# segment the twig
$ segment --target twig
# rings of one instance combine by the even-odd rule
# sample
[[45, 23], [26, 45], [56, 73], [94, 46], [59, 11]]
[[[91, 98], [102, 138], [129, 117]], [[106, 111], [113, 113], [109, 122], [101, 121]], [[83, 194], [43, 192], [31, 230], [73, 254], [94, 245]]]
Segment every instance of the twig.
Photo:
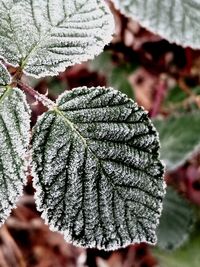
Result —
[[150, 113], [151, 118], [152, 117], [155, 117], [159, 112], [160, 108], [164, 98], [166, 90], [167, 90], [167, 85], [165, 80], [164, 79], [160, 81], [156, 86], [156, 94], [154, 104]]
[[35, 98], [38, 101], [42, 103], [45, 107], [49, 108], [49, 109], [54, 107], [56, 104], [46, 96], [42, 94], [41, 94], [35, 90], [31, 87], [21, 82], [18, 82], [18, 86], [24, 91]]

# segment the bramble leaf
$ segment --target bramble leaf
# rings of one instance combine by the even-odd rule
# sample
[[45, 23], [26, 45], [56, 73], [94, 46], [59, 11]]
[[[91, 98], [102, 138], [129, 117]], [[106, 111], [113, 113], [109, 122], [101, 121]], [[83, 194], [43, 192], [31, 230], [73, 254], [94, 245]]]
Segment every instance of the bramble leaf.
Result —
[[177, 116], [173, 116], [166, 119], [157, 119], [153, 121], [159, 133], [160, 140], [161, 144], [161, 159], [164, 160], [168, 170], [173, 170], [178, 167], [182, 164], [198, 149], [200, 142], [200, 129], [199, 116], [200, 116], [199, 112], [193, 112], [189, 113], [183, 114]]
[[57, 102], [57, 106], [40, 117], [34, 129], [32, 143], [33, 147], [34, 183], [36, 190], [36, 201], [38, 209], [42, 212], [42, 216], [52, 229], [62, 232], [66, 240], [80, 246], [89, 247], [95, 247], [107, 250], [112, 250], [134, 243], [141, 242], [156, 243], [155, 231], [160, 215], [164, 191], [163, 168], [158, 155], [159, 144], [157, 134], [145, 111], [134, 102], [118, 91], [99, 87], [89, 89], [84, 87], [67, 92], [60, 96]]
[[199, 267], [200, 257], [199, 249], [200, 239], [200, 234], [199, 227], [200, 225], [198, 224], [195, 230], [190, 238], [189, 242], [188, 242], [181, 248], [169, 253], [169, 252], [157, 250], [154, 250], [154, 255], [157, 257], [158, 261], [158, 266], [163, 267], [190, 267], [188, 266], [195, 267]]
[[11, 77], [5, 66], [1, 63], [0, 64], [0, 86], [5, 86], [11, 83]]
[[167, 187], [167, 192], [164, 199], [163, 205], [163, 209], [159, 225], [157, 230], [158, 242], [157, 244], [159, 248], [167, 250], [173, 250], [179, 247], [187, 240], [192, 228], [194, 225], [195, 217], [194, 210], [188, 202], [180, 196], [178, 194], [173, 188]]
[[114, 22], [111, 13], [103, 0], [11, 0], [0, 0], [0, 55], [9, 63], [15, 66], [20, 65], [26, 74], [37, 78], [49, 75], [55, 75], [62, 71], [67, 67], [86, 60], [91, 59], [102, 51], [104, 46], [111, 41], [114, 26]]
[[195, 48], [200, 48], [200, 34], [199, 30], [200, 20], [200, 1], [198, 0], [157, 0], [113, 0], [115, 5], [121, 12], [127, 16], [139, 21], [143, 26], [167, 39], [171, 42], [174, 42], [181, 45], [185, 47], [188, 46]]
[[29, 142], [30, 117], [30, 113], [23, 93], [19, 89], [15, 88], [14, 89], [10, 88], [5, 89], [0, 87], [0, 225], [4, 222], [10, 213], [12, 208], [16, 206], [16, 202], [21, 195], [23, 190], [23, 186], [26, 182], [26, 175], [28, 158], [27, 157], [27, 150]]

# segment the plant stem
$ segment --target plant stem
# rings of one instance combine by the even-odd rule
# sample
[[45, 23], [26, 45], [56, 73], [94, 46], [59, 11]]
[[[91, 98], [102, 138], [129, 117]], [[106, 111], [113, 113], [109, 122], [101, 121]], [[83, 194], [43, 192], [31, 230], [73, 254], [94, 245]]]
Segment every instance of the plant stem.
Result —
[[33, 88], [25, 84], [20, 81], [19, 80], [18, 85], [23, 91], [24, 91], [35, 98], [36, 100], [40, 102], [46, 107], [50, 109], [54, 107], [55, 107], [56, 103], [51, 100], [47, 97], [45, 95], [41, 94], [33, 89]]
[[154, 104], [151, 111], [150, 112], [150, 117], [152, 118], [156, 116], [157, 115], [158, 115], [161, 105], [165, 95], [165, 93], [167, 89], [166, 81], [165, 80], [161, 80], [161, 82], [160, 80], [156, 86], [156, 92]]

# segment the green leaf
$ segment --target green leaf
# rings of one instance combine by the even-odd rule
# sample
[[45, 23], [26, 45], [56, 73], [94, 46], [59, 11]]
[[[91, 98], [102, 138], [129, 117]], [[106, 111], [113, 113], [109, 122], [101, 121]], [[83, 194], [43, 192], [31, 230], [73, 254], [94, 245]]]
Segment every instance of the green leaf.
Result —
[[[170, 89], [168, 92], [167, 96], [165, 100], [165, 106], [172, 106], [172, 109], [174, 105], [176, 107], [176, 111], [179, 107], [179, 110], [184, 109], [184, 107], [188, 109], [188, 108], [185, 104], [184, 106], [184, 101], [188, 98], [188, 94], [184, 91], [178, 86], [176, 85], [175, 87]], [[200, 86], [196, 86], [198, 87], [191, 88], [192, 93], [196, 95], [200, 95]], [[190, 105], [194, 104], [195, 101], [193, 100]], [[180, 104], [180, 106], [179, 106], [175, 104]], [[182, 102], [182, 106], [181, 104]]]
[[62, 232], [66, 240], [80, 246], [89, 247], [96, 247], [101, 249], [110, 250], [129, 245], [131, 243], [146, 242], [155, 244], [156, 240], [155, 232], [161, 210], [162, 200], [164, 194], [163, 167], [158, 157], [159, 144], [156, 131], [144, 110], [126, 96], [118, 91], [99, 87], [89, 89], [84, 87], [62, 94], [57, 102], [57, 106], [40, 117], [34, 129], [32, 142], [33, 146], [34, 183], [36, 190], [36, 200], [38, 209], [42, 212], [42, 216], [52, 229]]
[[1, 63], [0, 64], [0, 86], [4, 86], [9, 84], [10, 82], [11, 84], [11, 77], [5, 66]]
[[129, 70], [128, 69], [126, 65], [121, 65], [123, 66], [114, 67], [110, 77], [110, 85], [111, 85], [115, 88], [119, 90], [123, 93], [124, 93], [129, 96], [127, 97], [134, 98], [133, 89], [128, 79]]
[[112, 57], [112, 53], [109, 51], [104, 51], [93, 60], [89, 61], [89, 66], [91, 70], [91, 71], [95, 71], [106, 75], [110, 75], [110, 73], [112, 70], [114, 66], [113, 60]]
[[188, 96], [188, 95], [185, 91], [181, 90], [181, 88], [180, 87], [176, 85], [175, 87], [170, 89], [168, 92], [168, 94], [165, 100], [165, 104], [167, 105], [179, 103], [185, 100]]
[[29, 143], [30, 117], [30, 113], [26, 101], [24, 94], [20, 90], [16, 88], [13, 89], [11, 88], [6, 89], [0, 88], [0, 225], [4, 222], [10, 213], [12, 208], [16, 206], [16, 202], [23, 192], [23, 186], [26, 182], [26, 176], [28, 160], [27, 150]]
[[89, 66], [92, 71], [97, 71], [98, 73], [102, 73], [107, 79], [107, 85], [121, 91], [121, 92], [126, 94], [129, 98], [134, 98], [134, 91], [129, 81], [129, 75], [133, 73], [137, 67], [137, 63], [135, 63], [135, 62], [131, 64], [123, 61], [116, 64], [116, 62], [113, 62], [112, 55], [109, 51], [105, 51], [100, 54], [100, 55], [90, 62]]
[[167, 39], [171, 42], [174, 42], [183, 46], [190, 46], [194, 48], [200, 48], [200, 34], [199, 30], [200, 18], [200, 4], [199, 0], [183, 0], [185, 1], [177, 0], [122, 0], [113, 0], [113, 1], [117, 9], [127, 16], [139, 21], [143, 26]]
[[168, 170], [174, 170], [182, 164], [198, 149], [200, 141], [200, 114], [197, 110], [197, 112], [187, 113], [176, 116], [173, 116], [166, 119], [158, 119], [154, 120], [155, 126], [159, 133], [161, 145], [161, 159], [164, 160]]
[[199, 267], [200, 259], [199, 247], [200, 241], [200, 235], [199, 226], [196, 231], [193, 234], [191, 238], [184, 247], [181, 248], [173, 252], [168, 253], [163, 251], [159, 251], [159, 250], [154, 251], [154, 255], [157, 257], [159, 263], [158, 264], [159, 267]]
[[0, 55], [9, 63], [15, 66], [21, 66], [26, 74], [33, 76], [37, 78], [49, 75], [56, 75], [59, 71], [64, 71], [66, 67], [91, 59], [102, 51], [104, 46], [111, 41], [114, 25], [113, 17], [103, 0], [12, 0], [0, 0]]
[[157, 245], [162, 249], [171, 250], [176, 249], [182, 245], [188, 238], [195, 220], [194, 210], [188, 202], [180, 196], [178, 194], [176, 191], [169, 187], [168, 186], [167, 192], [164, 199], [162, 215], [161, 216], [159, 225], [157, 231], [158, 241]]

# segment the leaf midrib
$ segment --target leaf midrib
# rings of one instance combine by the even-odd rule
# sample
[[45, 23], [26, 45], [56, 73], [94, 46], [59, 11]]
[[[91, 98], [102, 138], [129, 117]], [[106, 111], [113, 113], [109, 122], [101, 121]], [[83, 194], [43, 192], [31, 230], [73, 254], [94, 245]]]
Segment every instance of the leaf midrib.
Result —
[[[73, 16], [77, 14], [82, 7], [86, 4], [87, 1], [86, 1], [76, 10], [76, 14], [75, 12], [71, 14], [67, 17], [65, 16], [63, 20], [61, 21], [56, 25], [52, 25], [50, 20], [49, 19], [50, 25], [52, 27], [47, 28], [45, 33], [43, 37], [36, 42], [31, 49], [27, 54], [27, 55], [23, 60], [22, 58], [20, 66], [23, 70], [25, 68], [28, 61], [31, 56], [38, 47], [47, 37], [51, 37], [51, 32], [54, 27], [60, 27], [65, 20], [67, 21], [69, 19]], [[34, 24], [34, 25], [38, 30], [38, 25]], [[32, 13], [33, 18], [34, 18], [34, 14]], [[18, 46], [18, 43], [15, 44]]]
[[[64, 123], [68, 126], [70, 126], [71, 130], [77, 134], [79, 136], [83, 143], [85, 148], [91, 152], [95, 158], [100, 169], [100, 170], [104, 172], [103, 164], [103, 160], [99, 159], [96, 155], [90, 148], [87, 143], [87, 141], [81, 134], [74, 126], [74, 125], [66, 115], [66, 114], [61, 111], [58, 107], [54, 107], [54, 111], [60, 116], [61, 116], [64, 121]], [[109, 176], [106, 172], [106, 176], [109, 181], [111, 184], [115, 192], [116, 190], [119, 195], [120, 195], [119, 191], [117, 190], [117, 186], [113, 183], [112, 178], [111, 180]], [[138, 188], [138, 190], [142, 190], [141, 188]], [[151, 196], [155, 198], [155, 196], [151, 195]], [[144, 191], [144, 190], [142, 191], [146, 193], [148, 193]], [[156, 211], [152, 209], [154, 212]]]
[[55, 107], [54, 110], [56, 113], [62, 117], [64, 121], [67, 126], [71, 126], [70, 127], [72, 130], [73, 131], [80, 137], [84, 144], [84, 147], [88, 149], [89, 149], [88, 145], [86, 141], [86, 140], [74, 126], [74, 125], [62, 111], [60, 111], [58, 107]]
[[11, 86], [3, 86], [3, 87], [5, 91], [0, 98], [0, 104], [3, 104], [3, 102], [5, 99], [5, 98], [9, 96], [9, 95], [12, 91], [13, 90]]

